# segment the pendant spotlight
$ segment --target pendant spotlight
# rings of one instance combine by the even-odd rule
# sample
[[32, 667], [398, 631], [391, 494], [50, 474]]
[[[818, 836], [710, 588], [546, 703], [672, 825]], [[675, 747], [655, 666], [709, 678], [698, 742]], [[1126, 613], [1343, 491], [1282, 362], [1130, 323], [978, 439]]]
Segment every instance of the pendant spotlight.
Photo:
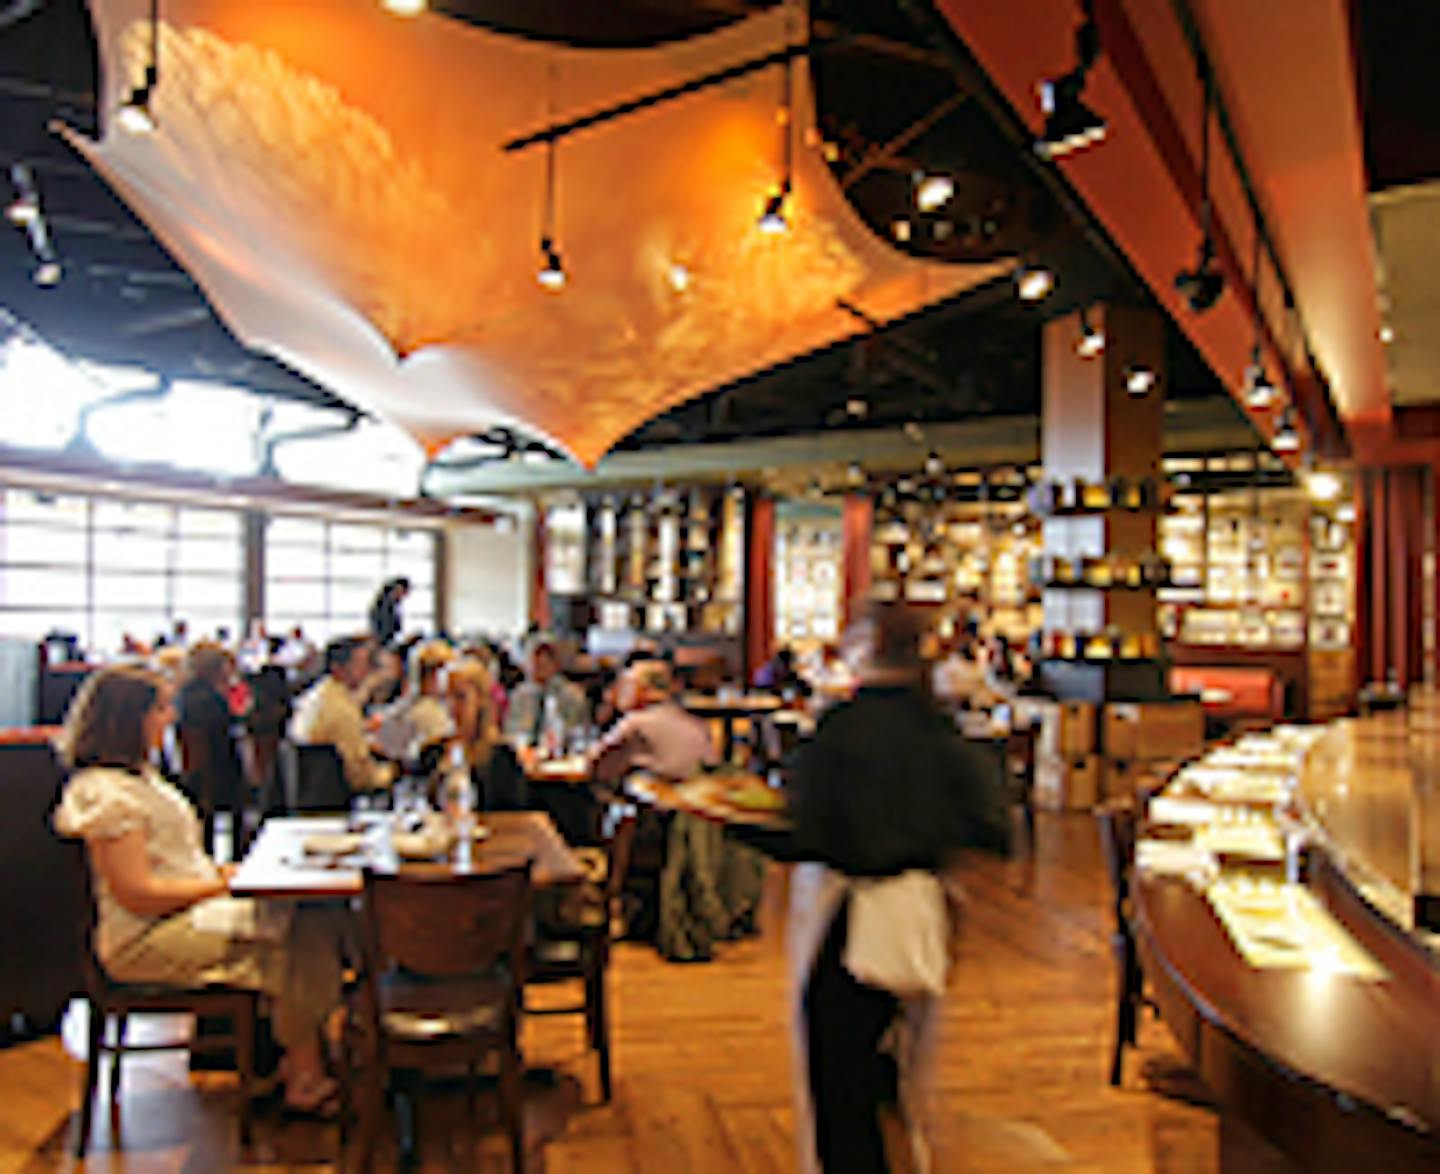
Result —
[[1093, 0], [1082, 0], [1083, 21], [1076, 33], [1077, 65], [1067, 74], [1041, 82], [1039, 88], [1040, 105], [1046, 119], [1041, 135], [1034, 141], [1034, 150], [1042, 159], [1051, 160], [1063, 157], [1104, 139], [1109, 131], [1106, 120], [1082, 101], [1086, 79], [1100, 52], [1099, 31], [1095, 20]]
[[1295, 425], [1293, 408], [1287, 408], [1281, 417], [1279, 425], [1271, 437], [1271, 448], [1278, 453], [1293, 453], [1299, 450], [1301, 443], [1300, 435]]
[[1174, 287], [1188, 303], [1193, 312], [1202, 313], [1211, 309], [1223, 294], [1225, 286], [1224, 276], [1215, 264], [1215, 249], [1212, 231], [1213, 210], [1210, 188], [1210, 129], [1214, 91], [1212, 78], [1208, 65], [1202, 62], [1202, 82], [1204, 93], [1202, 116], [1202, 161], [1201, 168], [1202, 202], [1201, 216], [1203, 233], [1196, 265], [1193, 269], [1180, 271], [1175, 278]]
[[1262, 358], [1260, 345], [1257, 341], [1253, 349], [1250, 362], [1246, 369], [1243, 397], [1246, 406], [1253, 409], [1262, 410], [1273, 406], [1277, 398], [1277, 389], [1267, 375]]
[[126, 99], [117, 110], [116, 119], [119, 126], [128, 133], [138, 135], [151, 134], [158, 128], [152, 106], [158, 82], [159, 48], [159, 0], [151, 0], [149, 19], [149, 57], [141, 83], [133, 87]]
[[[786, 213], [786, 207], [793, 190], [793, 169], [795, 112], [793, 78], [794, 55], [787, 56], [783, 66], [780, 107], [778, 113], [778, 121], [782, 130], [782, 177], [778, 188], [769, 195], [757, 222], [758, 230], [767, 235], [777, 236], [787, 233], [790, 226]], [[786, 49], [790, 48], [791, 34], [790, 17], [787, 12]]]
[[927, 456], [924, 467], [926, 475], [933, 478], [938, 477], [944, 473], [945, 467], [943, 459], [938, 452], [933, 451]]
[[[552, 139], [546, 143], [546, 153], [541, 232], [539, 245], [542, 256], [542, 265], [537, 274], [537, 282], [547, 291], [558, 294], [567, 284], [567, 276], [555, 240], [556, 202], [556, 141]], [[552, 63], [549, 73], [550, 96], [553, 116], [553, 99], [556, 85], [555, 68]]]
[[540, 243], [543, 261], [542, 266], [538, 272], [537, 279], [542, 287], [552, 292], [557, 292], [565, 287], [567, 278], [561, 259], [552, 239], [548, 236], [543, 236]]
[[1088, 308], [1082, 308], [1080, 312], [1080, 323], [1081, 333], [1075, 344], [1076, 353], [1083, 358], [1089, 359], [1097, 357], [1104, 352], [1106, 341], [1106, 337], [1102, 330], [1096, 329], [1089, 320]]
[[1255, 337], [1250, 361], [1246, 369], [1242, 397], [1244, 404], [1253, 410], [1263, 410], [1273, 406], [1278, 396], [1277, 389], [1268, 377], [1263, 360], [1261, 341], [1262, 315], [1259, 288], [1261, 268], [1261, 231], [1258, 221], [1255, 225], [1251, 286], [1256, 326]]

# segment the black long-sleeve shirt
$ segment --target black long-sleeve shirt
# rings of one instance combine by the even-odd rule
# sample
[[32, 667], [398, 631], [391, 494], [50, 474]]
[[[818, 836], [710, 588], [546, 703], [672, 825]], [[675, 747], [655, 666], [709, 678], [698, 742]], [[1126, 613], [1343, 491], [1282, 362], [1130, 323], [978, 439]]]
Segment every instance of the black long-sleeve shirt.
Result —
[[757, 845], [781, 858], [819, 861], [849, 875], [889, 875], [912, 869], [939, 870], [960, 850], [975, 849], [1002, 854], [1009, 853], [1010, 823], [1002, 769], [959, 736], [951, 723], [918, 688], [867, 684], [850, 700], [825, 713], [812, 740], [801, 748], [792, 785], [792, 833]]

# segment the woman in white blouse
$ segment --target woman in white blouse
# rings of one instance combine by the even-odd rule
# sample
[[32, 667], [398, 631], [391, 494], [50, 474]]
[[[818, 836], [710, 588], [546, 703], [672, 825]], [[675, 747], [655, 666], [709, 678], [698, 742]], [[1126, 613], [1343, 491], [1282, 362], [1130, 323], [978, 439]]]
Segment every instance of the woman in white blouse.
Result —
[[221, 983], [260, 990], [271, 998], [277, 1038], [287, 1051], [282, 1067], [289, 1108], [323, 1114], [333, 1110], [337, 1088], [325, 1071], [321, 1028], [341, 998], [341, 926], [326, 910], [262, 905], [228, 897], [229, 866], [217, 866], [203, 849], [201, 821], [185, 796], [162, 778], [150, 763], [174, 717], [170, 687], [159, 675], [131, 665], [100, 670], [85, 683], [69, 710], [59, 749], [74, 770], [54, 816], [59, 833], [85, 839], [92, 864], [98, 910], [96, 952], [107, 973], [118, 981], [186, 984]]

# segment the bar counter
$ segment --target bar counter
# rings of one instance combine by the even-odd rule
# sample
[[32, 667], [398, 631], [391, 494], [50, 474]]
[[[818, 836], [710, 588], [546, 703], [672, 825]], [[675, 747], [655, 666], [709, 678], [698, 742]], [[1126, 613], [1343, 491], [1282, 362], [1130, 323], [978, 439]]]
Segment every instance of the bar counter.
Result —
[[[1130, 916], [1146, 982], [1163, 1020], [1217, 1099], [1308, 1170], [1440, 1170], [1440, 940], [1410, 915], [1435, 893], [1435, 785], [1440, 773], [1440, 724], [1424, 709], [1334, 724], [1295, 761], [1295, 792], [1319, 831], [1306, 854], [1304, 889], [1376, 969], [1370, 974], [1354, 973], [1319, 950], [1300, 964], [1262, 965], [1244, 956], [1210, 898], [1217, 877], [1179, 876], [1136, 868]], [[1220, 876], [1283, 891], [1282, 864], [1224, 861]], [[1164, 794], [1185, 794], [1183, 771]]]

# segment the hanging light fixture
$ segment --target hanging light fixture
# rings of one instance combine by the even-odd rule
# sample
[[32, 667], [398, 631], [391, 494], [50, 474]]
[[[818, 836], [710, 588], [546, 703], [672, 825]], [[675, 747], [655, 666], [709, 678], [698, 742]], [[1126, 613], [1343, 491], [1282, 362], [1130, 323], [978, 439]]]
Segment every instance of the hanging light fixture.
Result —
[[1081, 357], [1088, 359], [1098, 357], [1105, 350], [1106, 340], [1104, 332], [1094, 327], [1089, 320], [1088, 307], [1080, 310], [1080, 323], [1081, 333], [1075, 344], [1076, 353]]
[[847, 468], [847, 480], [852, 485], [861, 485], [865, 480], [865, 473], [863, 467], [857, 462], [851, 462]]
[[1282, 415], [1278, 426], [1271, 439], [1271, 448], [1278, 453], [1292, 453], [1298, 451], [1301, 446], [1301, 437], [1295, 425], [1293, 408], [1287, 408]]
[[[553, 137], [547, 141], [540, 246], [542, 265], [536, 277], [542, 288], [553, 293], [563, 290], [567, 282], [567, 275], [555, 239], [556, 205], [556, 164], [557, 142]], [[556, 79], [554, 63], [549, 68], [549, 89], [548, 112], [553, 120]]]
[[1263, 410], [1273, 406], [1278, 396], [1278, 391], [1266, 372], [1262, 357], [1260, 345], [1257, 341], [1252, 351], [1250, 362], [1246, 369], [1243, 396], [1246, 407], [1257, 410]]
[[117, 124], [128, 133], [139, 135], [152, 133], [158, 128], [152, 106], [158, 84], [159, 44], [159, 0], [151, 0], [149, 22], [149, 58], [141, 83], [132, 88], [124, 103], [117, 109]]
[[1178, 272], [1174, 282], [1175, 288], [1186, 300], [1193, 312], [1202, 313], [1212, 308], [1223, 294], [1225, 286], [1224, 276], [1215, 264], [1215, 250], [1212, 228], [1213, 213], [1210, 186], [1210, 129], [1213, 99], [1213, 79], [1207, 63], [1201, 62], [1203, 92], [1201, 184], [1202, 188], [1202, 238], [1195, 268]]
[[[793, 190], [793, 159], [795, 111], [793, 96], [794, 55], [787, 57], [783, 66], [781, 101], [778, 120], [782, 129], [782, 177], [779, 187], [769, 195], [757, 222], [758, 230], [768, 235], [776, 236], [786, 234], [790, 227], [786, 212], [787, 203]], [[786, 48], [790, 48], [790, 18], [787, 13]]]
[[932, 451], [927, 457], [925, 463], [925, 473], [932, 478], [941, 476], [945, 470], [944, 461], [938, 452]]
[[1015, 269], [1014, 278], [1017, 294], [1022, 300], [1034, 302], [1042, 300], [1051, 293], [1055, 285], [1055, 278], [1053, 272], [1043, 266], [1023, 264]]
[[1106, 120], [1082, 101], [1086, 79], [1100, 52], [1099, 31], [1095, 20], [1093, 0], [1083, 0], [1081, 7], [1084, 18], [1076, 33], [1076, 66], [1068, 73], [1058, 78], [1044, 80], [1038, 87], [1041, 108], [1046, 117], [1044, 128], [1034, 143], [1034, 150], [1042, 159], [1051, 160], [1063, 157], [1104, 139], [1109, 131]]

